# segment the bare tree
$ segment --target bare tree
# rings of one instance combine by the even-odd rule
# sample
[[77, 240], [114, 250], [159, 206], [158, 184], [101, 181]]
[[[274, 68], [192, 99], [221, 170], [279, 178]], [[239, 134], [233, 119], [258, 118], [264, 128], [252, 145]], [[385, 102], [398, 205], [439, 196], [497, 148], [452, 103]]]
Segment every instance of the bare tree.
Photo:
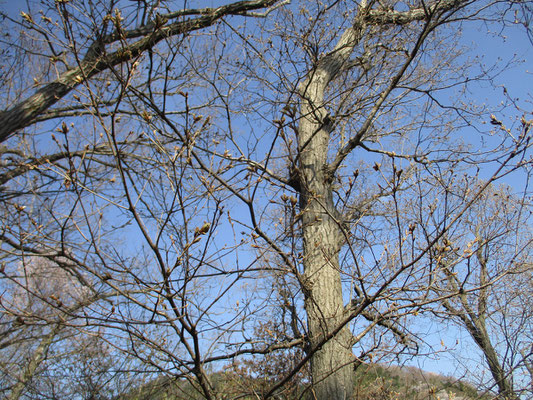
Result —
[[[432, 289], [441, 299], [441, 309], [433, 311], [442, 319], [456, 322], [467, 331], [483, 354], [492, 378], [492, 383], [484, 381], [482, 385], [490, 389], [495, 385], [501, 398], [516, 399], [529, 391], [531, 384], [528, 380], [527, 365], [530, 358], [531, 326], [531, 276], [533, 266], [531, 258], [533, 239], [530, 227], [531, 205], [527, 198], [517, 198], [509, 187], [504, 186], [499, 188], [491, 187], [474, 203], [460, 224], [445, 235], [433, 249], [429, 261], [433, 266], [435, 275]], [[466, 186], [456, 185], [449, 187], [442, 201], [446, 209], [451, 210], [463, 202], [470, 201], [471, 190], [481, 183], [469, 178]], [[435, 232], [439, 232], [439, 226], [446, 226], [442, 218], [449, 213], [445, 209], [430, 225]], [[426, 224], [424, 234], [427, 240], [433, 239]]]
[[[59, 364], [68, 365], [64, 360], [72, 360], [68, 350], [59, 351], [57, 344], [68, 347], [67, 343], [78, 346], [90, 339], [82, 330], [74, 328], [76, 324], [72, 317], [76, 311], [88, 307], [97, 300], [99, 296], [95, 296], [71, 274], [42, 258], [30, 257], [17, 266], [15, 271], [4, 269], [2, 308], [2, 340], [0, 344], [3, 359], [1, 372], [4, 390], [10, 391], [7, 399], [19, 399], [23, 394], [31, 397], [30, 393], [37, 397], [45, 386], [45, 377], [58, 379], [57, 385], [68, 386], [53, 369]], [[76, 336], [75, 342], [71, 341], [73, 336]], [[64, 387], [60, 392], [67, 393]], [[50, 357], [54, 362], [47, 361]], [[99, 357], [93, 357], [95, 362]], [[69, 376], [70, 381], [75, 377]]]
[[[525, 114], [523, 135], [514, 136], [503, 128], [491, 133], [481, 122], [502, 126], [491, 110], [466, 97], [478, 81], [493, 81], [509, 62], [482, 69], [464, 53], [455, 34], [463, 24], [495, 24], [514, 16], [514, 3], [445, 0], [426, 2], [295, 2], [264, 0], [231, 2], [216, 8], [179, 8], [171, 1], [100, 1], [56, 1], [46, 9], [33, 8], [3, 21], [16, 36], [3, 37], [4, 54], [12, 60], [1, 79], [7, 105], [0, 115], [2, 227], [0, 231], [3, 282], [15, 282], [14, 265], [34, 255], [49, 261], [54, 268], [69, 274], [87, 293], [79, 307], [62, 307], [68, 329], [93, 334], [99, 344], [111, 346], [119, 360], [135, 360], [120, 372], [135, 372], [149, 380], [161, 374], [188, 381], [193, 391], [210, 400], [222, 394], [207, 366], [287, 350], [292, 363], [261, 391], [264, 398], [273, 397], [309, 365], [311, 378], [304, 395], [322, 399], [354, 398], [354, 368], [368, 360], [416, 355], [419, 344], [408, 328], [411, 318], [436, 299], [432, 258], [450, 231], [456, 228], [487, 189], [511, 171], [530, 168], [530, 122]], [[416, 199], [438, 198], [449, 170], [470, 172], [474, 165], [484, 168], [488, 179], [470, 192], [468, 199], [443, 215], [445, 223], [432, 228], [433, 210], [420, 207], [416, 221], [406, 212]], [[461, 134], [465, 128], [487, 136], [486, 144]], [[426, 234], [424, 243], [414, 237], [422, 228]], [[461, 296], [460, 287], [445, 296]], [[471, 290], [483, 290], [483, 281]]]

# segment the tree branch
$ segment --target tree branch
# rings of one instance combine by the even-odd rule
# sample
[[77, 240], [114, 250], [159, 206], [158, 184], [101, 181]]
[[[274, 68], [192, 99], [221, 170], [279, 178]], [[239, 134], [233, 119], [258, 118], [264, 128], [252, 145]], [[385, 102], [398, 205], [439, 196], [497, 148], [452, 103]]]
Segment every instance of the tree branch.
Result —
[[[240, 15], [246, 12], [272, 6], [279, 0], [251, 0], [247, 1], [241, 1], [215, 8], [202, 9], [202, 16], [196, 18], [168, 23], [168, 18], [157, 16], [153, 22], [142, 28], [122, 32], [122, 37], [113, 35], [91, 45], [87, 56], [80, 62], [78, 67], [67, 71], [60, 75], [58, 79], [46, 85], [31, 96], [7, 110], [0, 113], [0, 142], [5, 141], [17, 131], [33, 124], [42, 113], [55, 104], [77, 86], [88, 81], [96, 74], [127, 61], [135, 59], [161, 41], [170, 37], [195, 31], [208, 27], [224, 17], [232, 15]], [[99, 44], [111, 43], [123, 38], [135, 38], [142, 36], [142, 39], [106, 55]]]

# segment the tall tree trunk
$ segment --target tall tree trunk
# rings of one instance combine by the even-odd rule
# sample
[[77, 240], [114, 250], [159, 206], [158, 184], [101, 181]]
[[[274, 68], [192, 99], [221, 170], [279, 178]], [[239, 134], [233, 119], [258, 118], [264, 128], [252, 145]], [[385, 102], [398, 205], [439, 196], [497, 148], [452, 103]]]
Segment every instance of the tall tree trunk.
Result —
[[303, 256], [305, 305], [308, 322], [308, 330], [311, 350], [316, 350], [311, 359], [311, 370], [314, 394], [318, 399], [341, 400], [353, 398], [355, 380], [353, 364], [354, 358], [352, 351], [352, 335], [346, 326], [330, 340], [317, 349], [325, 337], [337, 327], [345, 313], [344, 309], [339, 260], [340, 249], [343, 243], [338, 212], [333, 204], [332, 177], [334, 172], [330, 171], [327, 158], [332, 128], [324, 104], [324, 94], [329, 84], [342, 70], [360, 39], [365, 25], [360, 21], [352, 27], [345, 30], [333, 50], [322, 58], [300, 87], [301, 102], [300, 107], [301, 118], [298, 129], [300, 205], [302, 213]]
[[[304, 283], [305, 303], [311, 349], [316, 349], [326, 335], [338, 325], [344, 314], [344, 308], [339, 263], [339, 255], [342, 243], [342, 234], [333, 201], [332, 189], [327, 167], [328, 144], [330, 139], [330, 127], [323, 122], [326, 116], [323, 107], [317, 107], [321, 102], [324, 88], [320, 79], [308, 86], [308, 100], [303, 101], [301, 107], [302, 117], [299, 128], [300, 158], [300, 202], [302, 213]], [[351, 348], [351, 335], [348, 328], [343, 328], [337, 335], [318, 349], [311, 359], [311, 368], [314, 393], [318, 399], [339, 400], [352, 398], [354, 387], [353, 355]]]

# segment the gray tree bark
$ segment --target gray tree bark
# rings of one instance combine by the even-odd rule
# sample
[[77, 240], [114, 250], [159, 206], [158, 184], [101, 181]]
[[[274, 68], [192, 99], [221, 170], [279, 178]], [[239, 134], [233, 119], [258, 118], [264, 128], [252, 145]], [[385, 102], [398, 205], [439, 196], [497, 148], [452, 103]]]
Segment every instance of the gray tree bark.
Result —
[[[302, 109], [306, 117], [302, 120], [300, 129], [301, 139], [304, 143], [310, 139], [309, 144], [301, 153], [302, 188], [301, 197], [301, 204], [304, 211], [302, 219], [303, 226], [305, 305], [307, 313], [310, 344], [313, 349], [339, 324], [344, 314], [344, 308], [339, 266], [339, 256], [342, 234], [336, 217], [337, 213], [333, 204], [331, 186], [325, 171], [325, 160], [329, 135], [326, 129], [318, 129], [308, 105], [304, 105]], [[313, 356], [311, 361], [312, 376], [315, 394], [318, 399], [346, 399], [352, 397], [354, 383], [353, 358], [351, 347], [351, 334], [345, 326], [335, 338], [325, 343]]]
[[[324, 107], [324, 94], [328, 85], [343, 68], [358, 41], [364, 25], [360, 24], [346, 30], [331, 53], [324, 57], [300, 88], [301, 102], [300, 108], [301, 118], [298, 132], [300, 163], [300, 204], [302, 211], [302, 218], [304, 282], [305, 306], [307, 314], [310, 345], [312, 350], [316, 349], [327, 335], [337, 327], [345, 315], [339, 263], [339, 254], [343, 243], [341, 225], [333, 201], [332, 180], [327, 161], [331, 130], [330, 124], [326, 122], [327, 113]], [[354, 358], [352, 351], [352, 336], [348, 328], [344, 327], [335, 337], [321, 346], [311, 358], [311, 367], [314, 395], [319, 399], [349, 399], [353, 397], [355, 380], [353, 364]]]

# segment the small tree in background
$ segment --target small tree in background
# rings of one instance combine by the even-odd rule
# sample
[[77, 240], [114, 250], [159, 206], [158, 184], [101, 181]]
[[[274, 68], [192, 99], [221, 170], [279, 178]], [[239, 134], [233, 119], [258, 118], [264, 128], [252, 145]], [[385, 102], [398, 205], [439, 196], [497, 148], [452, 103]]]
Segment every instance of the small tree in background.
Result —
[[[440, 299], [440, 307], [434, 313], [445, 321], [453, 321], [466, 330], [483, 355], [492, 379], [480, 381], [480, 386], [490, 390], [495, 387], [500, 396], [505, 399], [520, 398], [521, 394], [530, 392], [530, 377], [526, 369], [531, 349], [531, 286], [533, 237], [530, 227], [531, 213], [529, 199], [516, 197], [508, 186], [495, 187], [491, 186], [474, 203], [459, 225], [447, 233], [432, 252], [430, 260], [435, 272], [435, 282], [432, 289]], [[473, 201], [470, 195], [475, 188], [483, 183], [468, 178], [464, 186], [454, 185], [440, 200], [450, 209], [456, 208], [460, 203]], [[447, 214], [443, 212], [431, 222], [443, 227], [445, 223], [441, 218]], [[427, 224], [422, 226], [427, 242], [432, 240]]]

